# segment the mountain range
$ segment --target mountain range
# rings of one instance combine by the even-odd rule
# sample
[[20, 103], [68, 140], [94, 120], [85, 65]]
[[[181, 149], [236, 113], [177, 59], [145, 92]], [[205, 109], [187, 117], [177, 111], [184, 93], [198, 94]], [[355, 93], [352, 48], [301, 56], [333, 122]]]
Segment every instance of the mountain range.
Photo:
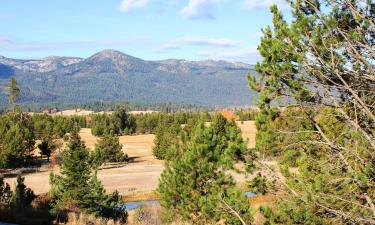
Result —
[[93, 101], [125, 101], [149, 104], [171, 102], [175, 103], [192, 104], [214, 107], [219, 106], [240, 106], [251, 105], [252, 93], [247, 86], [246, 73], [254, 73], [254, 66], [245, 63], [207, 60], [201, 61], [192, 61], [173, 59], [154, 61], [143, 60], [114, 50], [104, 50], [86, 58], [53, 56], [40, 59], [12, 59], [0, 56], [0, 99], [1, 103], [6, 103], [6, 91], [5, 87], [10, 77], [14, 76], [17, 80], [22, 91], [20, 101], [24, 103], [34, 102], [41, 103], [53, 102], [68, 103], [81, 103]]

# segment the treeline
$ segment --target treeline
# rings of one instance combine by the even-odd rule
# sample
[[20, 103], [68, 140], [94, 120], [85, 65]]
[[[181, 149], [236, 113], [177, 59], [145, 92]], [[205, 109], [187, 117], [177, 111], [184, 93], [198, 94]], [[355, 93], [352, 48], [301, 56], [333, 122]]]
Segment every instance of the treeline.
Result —
[[[0, 168], [5, 168], [25, 166], [32, 165], [36, 163], [34, 152], [36, 140], [50, 141], [53, 139], [60, 138], [74, 130], [78, 131], [83, 124], [84, 126], [84, 118], [74, 117], [67, 118], [59, 116], [53, 117], [46, 115], [34, 115], [32, 116], [26, 113], [8, 113], [0, 116]], [[45, 152], [41, 152], [42, 156]]]
[[[58, 103], [59, 102], [43, 103], [25, 103], [19, 102], [18, 104], [21, 110], [25, 112], [31, 112], [40, 113], [47, 109], [56, 109], [60, 111], [64, 110], [77, 109], [82, 109], [96, 112], [107, 111], [112, 111], [119, 107], [125, 107], [129, 110], [134, 111], [143, 111], [148, 110], [164, 112], [173, 112], [186, 111], [195, 112], [202, 111], [213, 110], [213, 108], [199, 105], [174, 103], [170, 102], [150, 104], [140, 104], [129, 102], [119, 102], [91, 101], [93, 102], [73, 103], [64, 102]], [[8, 106], [5, 104], [0, 104], [0, 113], [8, 112]]]
[[[95, 114], [87, 116], [51, 116], [47, 114], [43, 114], [11, 113], [0, 115], [0, 134], [2, 138], [0, 140], [0, 168], [17, 167], [31, 165], [39, 162], [34, 155], [35, 144], [38, 139], [42, 142], [37, 145], [42, 156], [50, 157], [52, 153], [58, 146], [55, 142], [55, 140], [62, 138], [66, 141], [68, 140], [68, 134], [74, 131], [78, 131], [82, 128], [90, 128], [93, 135], [102, 137], [109, 136], [144, 134], [157, 134], [157, 137], [169, 132], [176, 126], [182, 126], [187, 124], [186, 129], [188, 129], [190, 122], [201, 120], [205, 122], [210, 122], [212, 118], [216, 113], [200, 112], [179, 112], [171, 113], [161, 112], [134, 114], [129, 114], [127, 107], [119, 107], [111, 114]], [[239, 111], [240, 118], [245, 120], [253, 118], [255, 112], [249, 111]], [[161, 141], [157, 138], [156, 146], [167, 146], [168, 142]], [[159, 158], [164, 158], [157, 153], [154, 154]]]
[[90, 121], [88, 125], [91, 129], [93, 135], [100, 136], [111, 134], [116, 135], [143, 134], [152, 134], [157, 132], [160, 128], [160, 126], [164, 126], [164, 124], [173, 123], [181, 125], [187, 123], [189, 119], [196, 117], [202, 118], [207, 122], [209, 122], [211, 118], [211, 114], [207, 112], [187, 112], [165, 113], [160, 113], [160, 112], [130, 115], [124, 107], [119, 107], [111, 114], [95, 114], [90, 117]]

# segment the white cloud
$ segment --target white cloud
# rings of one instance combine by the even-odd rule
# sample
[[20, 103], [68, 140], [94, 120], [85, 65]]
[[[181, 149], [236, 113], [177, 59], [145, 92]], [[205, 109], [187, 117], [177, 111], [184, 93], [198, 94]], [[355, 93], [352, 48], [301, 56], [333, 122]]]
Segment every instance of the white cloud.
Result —
[[122, 0], [121, 5], [120, 3], [119, 10], [120, 10], [124, 12], [131, 12], [137, 9], [143, 8], [149, 4], [150, 0]]
[[180, 13], [186, 18], [189, 19], [213, 19], [215, 18], [214, 13], [214, 9], [216, 4], [220, 2], [220, 0], [189, 0], [188, 5], [183, 8]]
[[207, 59], [222, 60], [230, 61], [235, 62], [244, 62], [253, 64], [262, 59], [256, 47], [247, 47], [249, 48], [235, 49], [237, 50], [219, 51], [201, 51], [197, 54], [202, 57]]
[[262, 8], [269, 8], [271, 5], [276, 4], [280, 9], [284, 9], [288, 8], [288, 5], [285, 0], [244, 0], [243, 3], [242, 2], [244, 8], [248, 10], [252, 10]]

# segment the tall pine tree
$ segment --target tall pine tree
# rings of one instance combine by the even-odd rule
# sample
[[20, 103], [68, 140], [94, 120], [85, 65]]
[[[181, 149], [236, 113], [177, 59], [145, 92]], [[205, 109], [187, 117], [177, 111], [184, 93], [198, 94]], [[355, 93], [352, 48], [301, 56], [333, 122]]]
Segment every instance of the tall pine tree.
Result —
[[[255, 67], [259, 75], [248, 78], [250, 86], [259, 92], [258, 104], [261, 109], [261, 115], [257, 118], [259, 131], [257, 138], [257, 148], [268, 154], [283, 157], [279, 162], [286, 179], [281, 179], [283, 198], [278, 199], [278, 205], [273, 210], [264, 210], [268, 224], [375, 224], [375, 153], [375, 110], [374, 106], [375, 68], [374, 58], [375, 4], [370, 0], [359, 1], [355, 0], [290, 0], [291, 18], [287, 21], [280, 10], [275, 6], [271, 7], [273, 18], [273, 27], [265, 27], [258, 50], [263, 58]], [[277, 103], [286, 104], [287, 108], [281, 112], [275, 107]], [[289, 168], [292, 164], [294, 168], [294, 173]]]
[[128, 217], [120, 197], [114, 198], [117, 194], [107, 195], [102, 185], [98, 179], [93, 167], [89, 162], [89, 153], [85, 145], [81, 140], [77, 132], [73, 132], [71, 135], [70, 141], [67, 148], [62, 153], [61, 176], [57, 175], [51, 174], [50, 179], [51, 186], [50, 195], [56, 200], [55, 210], [75, 210], [77, 209], [94, 215], [117, 219], [124, 221]]
[[[243, 141], [237, 127], [232, 123], [228, 123], [225, 119], [221, 117], [215, 119], [211, 126], [207, 128], [203, 122], [196, 126], [186, 143], [174, 144], [168, 151], [175, 152], [174, 157], [170, 157], [171, 160], [165, 162], [165, 169], [161, 176], [158, 190], [161, 197], [161, 205], [166, 211], [165, 215], [168, 220], [170, 216], [177, 215], [195, 224], [209, 224], [224, 220], [226, 224], [237, 224], [250, 223], [252, 220], [251, 212], [249, 203], [245, 196], [235, 188], [235, 183], [232, 177], [225, 172], [233, 168], [234, 163], [238, 160], [238, 156], [245, 151], [246, 145]], [[182, 136], [181, 141], [186, 140]]]

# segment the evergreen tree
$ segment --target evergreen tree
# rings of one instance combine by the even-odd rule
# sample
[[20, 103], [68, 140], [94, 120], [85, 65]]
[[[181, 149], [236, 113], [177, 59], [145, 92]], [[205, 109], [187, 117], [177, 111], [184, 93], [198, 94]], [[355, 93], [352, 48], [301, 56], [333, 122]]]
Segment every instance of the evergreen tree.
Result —
[[167, 158], [168, 150], [172, 145], [178, 141], [178, 135], [181, 130], [181, 126], [178, 124], [173, 122], [169, 123], [161, 122], [159, 126], [156, 129], [156, 134], [154, 142], [153, 153], [154, 156], [158, 159], [165, 159]]
[[[374, 92], [374, 15], [375, 5], [372, 1], [291, 0], [292, 16], [290, 22], [286, 21], [281, 11], [274, 5], [271, 9], [273, 16], [273, 27], [268, 27], [263, 30], [264, 35], [258, 48], [263, 60], [254, 67], [260, 76], [249, 77], [249, 85], [259, 92], [258, 104], [261, 110], [258, 120], [257, 148], [270, 155], [281, 156], [280, 162], [282, 171], [286, 179], [281, 181], [283, 185], [282, 191], [287, 193], [273, 209], [263, 209], [269, 224], [375, 224], [375, 182], [374, 177], [375, 125], [374, 94], [369, 94]], [[290, 106], [283, 111], [275, 107], [278, 102]], [[291, 172], [289, 166], [294, 166], [297, 172]]]
[[118, 107], [114, 112], [113, 114], [112, 121], [114, 125], [116, 130], [116, 134], [123, 134], [123, 133], [127, 134], [131, 134], [135, 132], [135, 125], [136, 127], [135, 121], [133, 117], [127, 113], [127, 108], [123, 107]]
[[12, 112], [15, 112], [15, 107], [16, 107], [15, 103], [20, 93], [20, 88], [18, 86], [17, 80], [13, 77], [12, 76], [7, 87], [8, 93], [8, 98], [9, 104], [12, 110]]
[[95, 146], [95, 149], [91, 157], [95, 164], [99, 166], [103, 163], [110, 162], [124, 162], [128, 160], [128, 156], [124, 153], [122, 151], [122, 144], [119, 143], [119, 138], [115, 136], [106, 135], [101, 139], [99, 141]]
[[38, 144], [38, 147], [40, 151], [40, 154], [43, 155], [47, 156], [47, 158], [48, 162], [52, 153], [57, 147], [57, 146], [50, 137], [44, 137], [40, 144]]
[[29, 115], [22, 113], [8, 113], [0, 117], [0, 167], [5, 168], [21, 166], [26, 164], [31, 157], [32, 152], [34, 148], [35, 140], [33, 123]]
[[[209, 128], [205, 127], [203, 122], [196, 126], [188, 141], [183, 137], [180, 139], [188, 142], [173, 145], [167, 150], [175, 153], [165, 164], [165, 169], [161, 176], [158, 190], [160, 194], [162, 207], [167, 210], [166, 217], [174, 215], [179, 215], [185, 220], [191, 221], [195, 224], [204, 224], [215, 223], [224, 219], [226, 224], [241, 224], [242, 220], [249, 224], [252, 220], [250, 206], [248, 201], [244, 195], [235, 188], [235, 183], [232, 177], [225, 172], [233, 168], [234, 162], [238, 160], [237, 152], [245, 152], [246, 146], [241, 137], [240, 133], [229, 124], [224, 124], [224, 131], [221, 122], [217, 122], [212, 124]], [[222, 121], [220, 117], [215, 121]]]
[[100, 181], [98, 181], [96, 173], [89, 162], [89, 153], [85, 145], [81, 140], [77, 132], [74, 131], [71, 135], [70, 141], [67, 148], [63, 152], [61, 170], [61, 176], [52, 173], [50, 177], [51, 188], [50, 193], [56, 201], [55, 210], [69, 209], [73, 209], [76, 207], [86, 212], [99, 216], [104, 216], [118, 220], [122, 220], [126, 219], [126, 212], [122, 205], [121, 198], [113, 198], [113, 195], [107, 195]]
[[62, 203], [67, 203], [75, 205], [79, 207], [85, 207], [85, 202], [86, 198], [90, 191], [90, 185], [89, 183], [91, 175], [91, 170], [89, 162], [89, 153], [85, 145], [81, 140], [77, 132], [73, 132], [71, 135], [70, 141], [67, 148], [62, 153], [61, 176], [51, 176], [57, 178], [52, 180], [52, 185], [57, 185], [57, 199]]
[[15, 186], [15, 189], [12, 196], [11, 202], [11, 206], [17, 208], [21, 209], [27, 207], [28, 207], [32, 204], [31, 203], [36, 197], [34, 193], [31, 189], [27, 188], [25, 184], [24, 183], [25, 178], [24, 178], [19, 175], [18, 174]]

